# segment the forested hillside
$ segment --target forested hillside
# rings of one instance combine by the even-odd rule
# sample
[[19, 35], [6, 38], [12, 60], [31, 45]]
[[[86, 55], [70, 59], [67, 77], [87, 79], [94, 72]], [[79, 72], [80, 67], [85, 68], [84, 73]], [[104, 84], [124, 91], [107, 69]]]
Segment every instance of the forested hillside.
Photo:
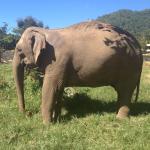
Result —
[[118, 26], [128, 31], [138, 38], [138, 39], [144, 48], [145, 43], [150, 43], [150, 9], [145, 9], [147, 10], [140, 11], [124, 10], [120, 10], [116, 12], [99, 17], [96, 19], [105, 22], [110, 23], [114, 25]]

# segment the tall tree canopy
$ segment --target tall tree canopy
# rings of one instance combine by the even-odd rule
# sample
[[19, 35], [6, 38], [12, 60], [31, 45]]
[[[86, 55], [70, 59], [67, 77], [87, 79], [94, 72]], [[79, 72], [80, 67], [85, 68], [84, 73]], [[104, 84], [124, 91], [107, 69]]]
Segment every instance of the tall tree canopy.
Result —
[[4, 22], [2, 27], [0, 27], [0, 50], [5, 49], [9, 49], [7, 50], [12, 49], [14, 48], [17, 41], [17, 37], [14, 35], [10, 33], [7, 33], [8, 29], [8, 24], [5, 22]]
[[14, 34], [15, 33], [20, 36], [26, 28], [30, 27], [31, 26], [40, 27], [44, 27], [44, 26], [43, 22], [36, 19], [31, 16], [29, 16], [27, 17], [22, 19], [22, 18], [17, 20], [17, 26], [14, 30]]
[[0, 49], [8, 49], [6, 50], [14, 49], [14, 48], [16, 44], [16, 43], [25, 29], [31, 26], [40, 27], [48, 28], [48, 26], [44, 27], [44, 26], [43, 22], [36, 19], [31, 16], [27, 16], [29, 17], [22, 18], [17, 20], [17, 27], [13, 29], [14, 30], [10, 33], [6, 32], [8, 31], [8, 24], [5, 22], [4, 22], [2, 27], [0, 27]]

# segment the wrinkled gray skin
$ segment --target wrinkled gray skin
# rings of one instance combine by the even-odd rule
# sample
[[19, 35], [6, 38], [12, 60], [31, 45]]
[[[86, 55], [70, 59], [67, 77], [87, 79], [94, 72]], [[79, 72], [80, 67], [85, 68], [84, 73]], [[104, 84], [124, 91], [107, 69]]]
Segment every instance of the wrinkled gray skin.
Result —
[[120, 29], [109, 24], [105, 24], [97, 21], [92, 21], [90, 22], [83, 22], [63, 29], [49, 30], [36, 27], [31, 27], [25, 30], [16, 46], [13, 62], [13, 70], [16, 86], [18, 98], [19, 109], [22, 113], [25, 111], [24, 92], [24, 86], [23, 82], [24, 76], [24, 66], [26, 65], [32, 67], [35, 65], [39, 67], [40, 71], [44, 73], [44, 78], [42, 90], [42, 99], [41, 110], [44, 124], [55, 121], [60, 117], [61, 107], [61, 97], [65, 86], [88, 86], [92, 87], [107, 86], [112, 86], [116, 91], [118, 95], [118, 99], [117, 118], [124, 118], [128, 116], [131, 99], [134, 90], [137, 86], [137, 95], [138, 97], [139, 86], [143, 60], [139, 45], [135, 38], [127, 32]]

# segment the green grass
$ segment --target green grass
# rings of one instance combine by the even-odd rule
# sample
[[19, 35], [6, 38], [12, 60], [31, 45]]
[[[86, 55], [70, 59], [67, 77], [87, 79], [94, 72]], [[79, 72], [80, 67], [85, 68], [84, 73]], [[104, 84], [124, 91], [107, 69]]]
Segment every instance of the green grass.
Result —
[[63, 100], [62, 119], [61, 123], [52, 124], [48, 126], [43, 126], [40, 110], [40, 104], [41, 88], [39, 88], [39, 83], [33, 80], [30, 76], [26, 78], [25, 85], [26, 83], [25, 92], [27, 113], [24, 115], [18, 112], [16, 95], [14, 83], [12, 75], [11, 65], [0, 65], [0, 149], [5, 150], [11, 150], [15, 149], [20, 150], [29, 149], [40, 150], [44, 149], [57, 150], [106, 150], [149, 150], [150, 146], [150, 82], [150, 70], [148, 65], [144, 65], [143, 74], [142, 72], [141, 88], [138, 103], [132, 105], [131, 117], [128, 119], [120, 121], [115, 118], [116, 102], [116, 98], [117, 96], [114, 90], [110, 87], [94, 88], [75, 88], [75, 92], [74, 96], [68, 97], [65, 94]]

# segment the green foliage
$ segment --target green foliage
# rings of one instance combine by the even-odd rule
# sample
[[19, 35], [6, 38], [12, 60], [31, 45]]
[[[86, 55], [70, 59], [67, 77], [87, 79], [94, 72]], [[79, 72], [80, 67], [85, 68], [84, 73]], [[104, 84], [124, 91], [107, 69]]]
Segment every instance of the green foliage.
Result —
[[[0, 65], [0, 101], [10, 101], [14, 98], [16, 97], [15, 88], [14, 82], [13, 80], [11, 66], [9, 65]], [[10, 93], [12, 94], [9, 94]]]
[[8, 29], [8, 24], [7, 23], [3, 23], [5, 24], [1, 27], [0, 28], [0, 50], [4, 49], [5, 50], [10, 50], [14, 49], [15, 46], [17, 41], [18, 41], [18, 36], [14, 35], [10, 33], [7, 33]]
[[122, 10], [120, 10], [116, 12], [106, 15], [99, 17], [96, 19], [105, 22], [110, 23], [116, 26], [118, 26], [128, 31], [134, 35], [140, 42], [143, 47], [144, 47], [146, 43], [150, 43], [150, 9], [145, 9], [147, 10], [140, 11]]
[[[13, 28], [13, 32], [12, 30], [11, 33], [8, 33], [8, 24], [4, 22], [3, 26], [1, 27], [0, 28], [0, 50], [2, 49], [6, 50], [10, 50], [14, 49], [16, 44], [24, 30], [29, 27], [31, 26], [40, 27], [44, 27], [44, 26], [43, 22], [36, 19], [31, 16], [29, 16], [22, 19], [18, 19], [17, 22], [17, 27]], [[45, 26], [45, 28], [50, 28], [47, 26]]]
[[35, 68], [31, 70], [30, 69], [26, 69], [25, 72], [25, 81], [26, 81], [28, 85], [27, 88], [29, 88], [34, 94], [40, 89], [41, 89], [43, 78], [43, 74], [39, 72], [37, 68]]
[[17, 41], [18, 41], [18, 37], [15, 37], [17, 36], [10, 34], [5, 35], [1, 40], [0, 38], [0, 47], [1, 49], [10, 50], [14, 49], [15, 46]]
[[7, 33], [7, 29], [8, 25], [6, 22], [3, 22], [3, 26], [1, 27], [0, 28], [0, 38]]
[[25, 77], [25, 87], [26, 113], [22, 114], [18, 112], [16, 92], [12, 75], [11, 65], [0, 65], [0, 121], [1, 119], [0, 128], [0, 149], [35, 149], [39, 150], [43, 149], [62, 150], [60, 149], [71, 150], [81, 150], [85, 149], [90, 150], [109, 149], [122, 150], [128, 149], [141, 150], [149, 150], [150, 145], [149, 141], [150, 137], [150, 97], [149, 93], [150, 89], [150, 71], [148, 65], [144, 65], [142, 76], [139, 102], [131, 105], [131, 115], [130, 119], [120, 121], [115, 118], [116, 102], [116, 98], [117, 96], [115, 92], [111, 87], [91, 88], [74, 88], [75, 92], [73, 96], [69, 97], [65, 94], [63, 100], [62, 119], [61, 123], [51, 124], [48, 126], [44, 126], [42, 122], [40, 109], [41, 87], [35, 77], [38, 77], [38, 73], [33, 71], [29, 75]]

